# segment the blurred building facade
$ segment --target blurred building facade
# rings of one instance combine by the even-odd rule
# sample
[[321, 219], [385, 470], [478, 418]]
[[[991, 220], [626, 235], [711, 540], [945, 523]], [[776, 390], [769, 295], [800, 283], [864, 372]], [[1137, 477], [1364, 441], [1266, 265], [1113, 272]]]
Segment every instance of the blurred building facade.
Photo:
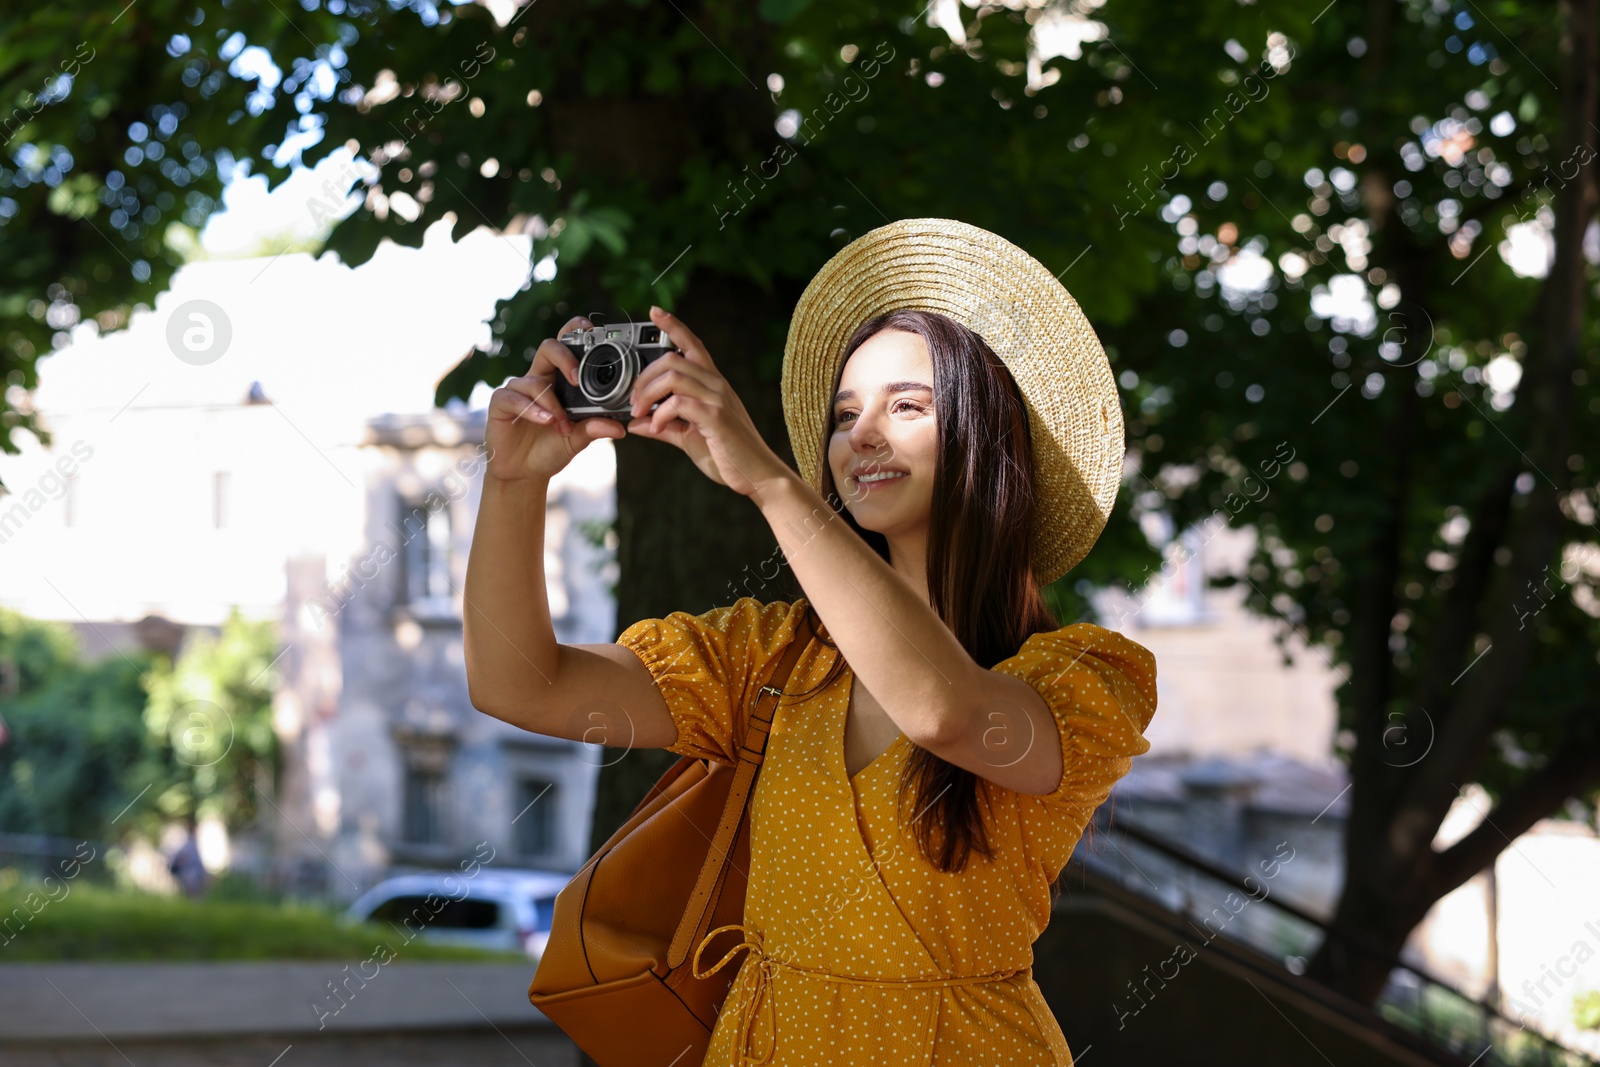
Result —
[[[219, 629], [230, 610], [281, 624], [273, 721], [283, 748], [283, 775], [254, 832], [201, 838], [208, 866], [249, 870], [295, 892], [349, 899], [393, 870], [454, 864], [482, 841], [494, 846], [497, 865], [575, 870], [585, 858], [601, 748], [528, 733], [476, 711], [468, 701], [462, 645], [462, 588], [484, 471], [484, 411], [456, 403], [446, 410], [365, 418], [356, 433], [323, 427], [305, 434], [258, 383], [234, 401], [47, 412], [53, 447], [26, 451], [5, 466], [11, 493], [0, 498], [0, 603], [29, 616], [71, 623], [92, 659], [137, 646], [179, 652], [188, 632]], [[575, 643], [609, 641], [616, 635], [613, 583], [614, 456], [609, 442], [596, 442], [551, 484], [547, 516], [546, 574], [557, 639]]]
[[[1146, 734], [1152, 745], [1113, 790], [1111, 821], [1147, 830], [1221, 868], [1242, 875], [1257, 871], [1259, 863], [1293, 852], [1273, 882], [1273, 891], [1315, 913], [1327, 913], [1337, 899], [1342, 873], [1342, 847], [1348, 810], [1348, 774], [1334, 755], [1337, 722], [1335, 690], [1344, 680], [1318, 650], [1307, 648], [1283, 619], [1266, 619], [1246, 609], [1242, 590], [1211, 587], [1211, 579], [1244, 573], [1255, 547], [1255, 531], [1219, 522], [1174, 534], [1157, 523], [1146, 523], [1148, 536], [1166, 544], [1164, 565], [1136, 596], [1105, 593], [1095, 600], [1102, 623], [1149, 648], [1157, 661], [1158, 707]], [[1163, 885], [1166, 903], [1176, 908], [1182, 893], [1177, 885]], [[1269, 920], [1258, 908], [1245, 922]]]
[[[276, 709], [280, 736], [294, 740], [284, 793], [329, 844], [327, 858], [337, 877], [362, 886], [396, 869], [453, 865], [482, 841], [494, 847], [498, 865], [574, 870], [585, 860], [601, 748], [521, 730], [477, 711], [468, 700], [463, 648], [464, 577], [485, 470], [483, 409], [386, 416], [369, 421], [363, 446], [375, 459], [367, 468], [360, 551], [337, 564], [318, 554], [289, 559], [284, 640], [296, 662], [287, 666]], [[597, 442], [551, 482], [546, 519], [546, 588], [557, 639], [565, 643], [606, 642], [615, 636], [611, 521], [614, 514], [614, 456], [608, 442]], [[312, 883], [325, 876], [316, 854], [301, 853]]]

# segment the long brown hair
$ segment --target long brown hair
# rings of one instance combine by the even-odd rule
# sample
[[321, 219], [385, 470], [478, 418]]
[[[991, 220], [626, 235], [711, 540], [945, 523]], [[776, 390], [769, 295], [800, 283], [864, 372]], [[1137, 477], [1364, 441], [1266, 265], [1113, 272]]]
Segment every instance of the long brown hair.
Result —
[[[928, 541], [927, 583], [932, 607], [977, 663], [987, 668], [1015, 654], [1028, 636], [1060, 627], [1041, 593], [1031, 562], [1033, 524], [1036, 507], [1031, 438], [1024, 398], [1006, 366], [974, 331], [937, 313], [903, 309], [879, 314], [858, 327], [847, 343], [828, 396], [837, 393], [845, 362], [866, 340], [887, 329], [913, 333], [924, 339], [931, 358], [938, 440]], [[971, 853], [993, 855], [977, 800], [981, 786], [986, 806], [990, 803], [987, 780], [914, 745], [898, 785], [897, 802], [902, 806], [914, 796], [913, 834], [923, 855], [942, 872], [962, 871]], [[882, 534], [862, 528], [840, 501], [827, 457], [832, 422], [821, 429], [818, 493], [887, 563], [888, 543]], [[813, 693], [831, 684], [846, 664], [840, 655]], [[837, 649], [808, 602], [807, 612], [821, 640]]]

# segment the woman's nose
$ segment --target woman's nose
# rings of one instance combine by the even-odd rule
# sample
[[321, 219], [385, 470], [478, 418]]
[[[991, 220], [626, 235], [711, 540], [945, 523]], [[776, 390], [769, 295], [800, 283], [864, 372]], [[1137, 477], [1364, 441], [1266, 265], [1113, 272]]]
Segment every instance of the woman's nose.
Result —
[[858, 414], [850, 428], [849, 436], [853, 446], [859, 448], [866, 444], [872, 444], [881, 440], [882, 435], [876, 414], [870, 410], [863, 410]]
[[859, 453], [867, 455], [881, 455], [886, 443], [882, 429], [880, 413], [870, 409], [861, 412], [853, 422], [849, 432], [849, 438], [852, 448]]

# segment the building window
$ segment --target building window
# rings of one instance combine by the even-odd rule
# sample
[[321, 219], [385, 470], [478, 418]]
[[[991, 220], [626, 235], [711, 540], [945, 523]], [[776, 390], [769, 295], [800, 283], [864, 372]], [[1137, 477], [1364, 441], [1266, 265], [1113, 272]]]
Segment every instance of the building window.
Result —
[[439, 844], [444, 842], [445, 796], [445, 780], [443, 774], [427, 768], [412, 766], [406, 768], [404, 786], [403, 838], [409, 844]]
[[1164, 562], [1159, 574], [1147, 583], [1142, 603], [1142, 623], [1151, 626], [1169, 625], [1180, 626], [1203, 624], [1213, 620], [1206, 608], [1205, 597], [1208, 584], [1205, 545], [1207, 539], [1198, 527], [1190, 526], [1174, 541], [1166, 543], [1163, 550]]
[[554, 782], [535, 778], [524, 778], [519, 781], [517, 811], [512, 821], [517, 849], [520, 854], [531, 857], [551, 855], [558, 850], [557, 833], [557, 804], [558, 790]]
[[218, 471], [213, 473], [213, 526], [217, 529], [225, 528], [231, 524], [230, 512], [231, 498], [231, 472]]
[[406, 599], [413, 604], [448, 608], [455, 592], [452, 574], [452, 534], [450, 512], [448, 501], [435, 510], [420, 502], [404, 504], [402, 511], [401, 524], [405, 538]]

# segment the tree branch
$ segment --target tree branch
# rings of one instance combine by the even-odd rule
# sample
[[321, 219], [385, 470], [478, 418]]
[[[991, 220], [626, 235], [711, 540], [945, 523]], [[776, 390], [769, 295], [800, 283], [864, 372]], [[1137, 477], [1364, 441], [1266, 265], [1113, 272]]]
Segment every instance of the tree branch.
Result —
[[1439, 609], [1428, 653], [1428, 661], [1417, 686], [1417, 703], [1435, 716], [1436, 725], [1448, 719], [1447, 691], [1468, 664], [1469, 644], [1481, 621], [1482, 602], [1493, 574], [1495, 552], [1505, 537], [1509, 522], [1517, 465], [1506, 460], [1480, 494], [1470, 514], [1471, 524], [1454, 570], [1454, 582]]
[[1485, 868], [1519, 836], [1570, 798], [1589, 790], [1600, 788], [1600, 746], [1568, 746], [1561, 747], [1559, 754], [1541, 768], [1532, 771], [1512, 790], [1508, 792], [1476, 828], [1444, 851], [1435, 854], [1428, 883], [1428, 891], [1435, 900], [1451, 891]]

